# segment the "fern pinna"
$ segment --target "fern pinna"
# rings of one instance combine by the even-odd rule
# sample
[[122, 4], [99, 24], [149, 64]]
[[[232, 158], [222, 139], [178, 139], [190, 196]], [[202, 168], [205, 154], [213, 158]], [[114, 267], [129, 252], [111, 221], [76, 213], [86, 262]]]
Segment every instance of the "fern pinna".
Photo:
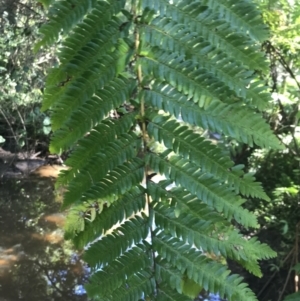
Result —
[[[177, 300], [192, 300], [203, 290], [218, 293], [229, 300], [254, 301], [256, 297], [239, 276], [230, 273], [224, 259], [232, 259], [257, 276], [261, 275], [258, 260], [275, 256], [271, 249], [253, 238], [247, 241], [232, 224], [238, 223], [245, 227], [258, 227], [256, 217], [242, 206], [248, 197], [269, 199], [251, 174], [245, 174], [240, 166], [235, 166], [228, 154], [200, 134], [207, 131], [231, 137], [239, 142], [275, 149], [281, 146], [259, 113], [267, 108], [270, 97], [265, 87], [256, 74], [263, 72], [269, 67], [259, 49], [260, 43], [268, 37], [254, 3], [247, 0], [69, 0], [52, 1], [49, 7], [49, 21], [41, 29], [42, 38], [37, 48], [51, 45], [59, 39], [60, 45], [57, 55], [61, 64], [49, 72], [44, 95], [43, 109], [51, 109], [53, 134], [51, 146], [52, 153], [72, 149], [71, 154], [66, 163], [70, 168], [61, 174], [57, 185], [65, 185], [64, 208], [70, 208], [65, 237], [72, 238], [77, 247], [86, 249], [84, 258], [93, 271], [85, 290], [93, 300]], [[161, 175], [160, 180], [153, 181], [156, 174]]]

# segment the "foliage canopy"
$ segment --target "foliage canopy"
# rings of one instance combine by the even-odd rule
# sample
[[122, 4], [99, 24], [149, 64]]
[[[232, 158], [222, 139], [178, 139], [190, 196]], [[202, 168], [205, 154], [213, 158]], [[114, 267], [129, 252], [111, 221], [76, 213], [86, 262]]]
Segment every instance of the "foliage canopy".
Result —
[[52, 51], [49, 47], [46, 54], [40, 52], [35, 56], [33, 52], [32, 45], [37, 42], [39, 28], [45, 20], [45, 14], [41, 5], [34, 0], [0, 0], [0, 146], [17, 153], [22, 149], [27, 150], [27, 154], [35, 148], [42, 150], [41, 144], [46, 140], [51, 128], [47, 127], [49, 118], [47, 112], [41, 113], [40, 109], [42, 98], [42, 91], [44, 84], [44, 80], [47, 68], [54, 65], [56, 61]]
[[71, 168], [61, 174], [57, 184], [67, 186], [63, 207], [70, 207], [69, 221], [66, 236], [73, 239], [77, 247], [89, 246], [84, 257], [94, 271], [86, 287], [89, 296], [96, 300], [193, 300], [202, 289], [218, 293], [229, 300], [258, 300], [238, 275], [232, 275], [220, 257], [233, 259], [255, 275], [261, 276], [258, 260], [276, 256], [270, 248], [254, 239], [246, 240], [233, 225], [234, 221], [245, 227], [257, 227], [256, 217], [242, 206], [248, 196], [268, 200], [260, 184], [256, 182], [252, 174], [243, 172], [243, 166], [234, 166], [229, 154], [210, 141], [205, 133], [218, 133], [251, 145], [275, 149], [283, 148], [259, 113], [267, 108], [270, 96], [258, 74], [267, 70], [268, 64], [259, 50], [260, 45], [269, 35], [260, 18], [260, 13], [251, 1], [200, 0], [142, 0], [138, 1], [102, 0], [45, 1], [49, 9], [49, 22], [41, 28], [42, 38], [37, 47], [53, 45], [60, 38], [61, 44], [58, 54], [60, 65], [50, 71], [46, 84], [43, 107], [52, 111], [52, 127], [54, 131], [51, 146], [53, 153], [72, 148], [72, 153], [66, 163]]

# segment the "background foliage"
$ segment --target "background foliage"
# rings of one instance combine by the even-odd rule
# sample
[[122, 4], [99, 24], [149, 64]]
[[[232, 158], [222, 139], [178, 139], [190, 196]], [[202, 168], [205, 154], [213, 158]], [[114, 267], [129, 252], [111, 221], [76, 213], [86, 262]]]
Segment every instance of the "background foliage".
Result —
[[[234, 166], [225, 150], [202, 136], [203, 130], [232, 138], [248, 145], [275, 149], [283, 149], [258, 112], [267, 110], [270, 96], [260, 78], [267, 70], [266, 60], [259, 51], [260, 45], [268, 36], [257, 9], [251, 1], [241, 1], [237, 4], [226, 1], [99, 1], [75, 1], [52, 1], [49, 10], [49, 21], [40, 31], [43, 36], [37, 47], [52, 45], [58, 39], [62, 40], [58, 55], [60, 65], [52, 69], [48, 76], [44, 96], [43, 109], [52, 109], [51, 123], [54, 131], [50, 150], [57, 152], [73, 148], [70, 158], [66, 162], [70, 168], [61, 175], [58, 183], [67, 187], [64, 200], [64, 207], [71, 206], [66, 236], [73, 239], [77, 247], [89, 246], [84, 258], [92, 268], [93, 273], [86, 287], [89, 295], [96, 300], [183, 300], [195, 298], [202, 289], [217, 293], [229, 300], [257, 300], [252, 292], [242, 283], [242, 279], [228, 271], [223, 257], [232, 259], [256, 276], [261, 276], [258, 260], [272, 257], [276, 254], [264, 244], [260, 244], [255, 238], [247, 239], [241, 235], [236, 222], [247, 229], [257, 227], [256, 217], [241, 206], [249, 197], [270, 200], [251, 173], [244, 174], [242, 165]], [[158, 182], [153, 179], [156, 174], [166, 177]]]
[[[257, 1], [263, 13], [264, 20], [271, 30], [271, 37], [261, 45], [270, 61], [270, 68], [269, 75], [264, 78], [272, 94], [272, 101], [271, 105], [264, 115], [278, 137], [286, 146], [285, 151], [263, 151], [230, 141], [232, 148], [232, 155], [236, 163], [242, 163], [248, 166], [248, 170], [255, 171], [257, 179], [262, 183], [264, 188], [272, 201], [268, 203], [253, 199], [247, 203], [247, 208], [254, 210], [259, 217], [260, 228], [257, 233], [261, 240], [271, 245], [278, 255], [276, 259], [262, 265], [265, 276], [259, 280], [248, 278], [253, 289], [257, 292], [259, 300], [282, 300], [287, 295], [298, 289], [298, 285], [295, 281], [295, 277], [298, 273], [296, 269], [291, 268], [298, 263], [298, 249], [299, 199], [299, 86], [299, 38], [300, 6], [298, 1], [283, 1]], [[300, 295], [293, 295], [295, 301]]]
[[44, 11], [41, 4], [35, 1], [13, 0], [0, 0], [0, 109], [0, 145], [12, 151], [46, 151], [48, 142], [47, 136], [50, 132], [50, 122], [47, 114], [40, 111], [40, 106], [46, 71], [47, 67], [53, 65], [56, 61], [52, 50], [46, 53], [40, 52], [37, 56], [33, 52], [33, 46], [37, 40], [37, 35], [39, 28], [45, 21]]
[[[284, 296], [295, 291], [294, 275], [295, 271], [290, 269], [297, 261], [298, 254], [295, 248], [297, 240], [297, 233], [296, 226], [299, 220], [299, 172], [298, 128], [299, 116], [299, 105], [298, 101], [299, 89], [298, 79], [299, 61], [298, 57], [299, 45], [299, 5], [297, 1], [264, 1], [256, 1], [261, 9], [265, 23], [271, 28], [271, 35], [260, 42], [270, 62], [265, 73], [259, 73], [260, 78], [268, 85], [271, 92], [273, 101], [264, 112], [264, 116], [278, 137], [288, 148], [284, 151], [261, 151], [254, 147], [249, 146], [227, 136], [216, 135], [215, 131], [203, 131], [193, 125], [192, 129], [227, 150], [230, 149], [230, 155], [236, 164], [245, 164], [246, 170], [256, 172], [256, 176], [273, 202], [267, 203], [254, 198], [246, 203], [247, 208], [254, 211], [258, 218], [260, 228], [256, 231], [240, 228], [247, 237], [257, 234], [262, 241], [269, 243], [278, 255], [277, 259], [264, 263], [261, 267], [265, 276], [258, 281], [251, 277], [235, 265], [230, 268], [243, 273], [251, 288], [259, 295], [258, 300], [282, 300]], [[32, 148], [45, 150], [48, 139], [43, 135], [49, 131], [48, 122], [47, 115], [39, 110], [46, 68], [50, 65], [55, 65], [56, 61], [52, 51], [40, 51], [35, 60], [31, 48], [32, 44], [36, 41], [37, 30], [46, 20], [43, 14], [43, 6], [35, 1], [0, 0], [0, 7], [0, 45], [1, 49], [0, 78], [0, 104], [1, 110], [0, 119], [1, 133], [3, 146], [13, 151], [22, 149]], [[51, 1], [40, 1], [47, 8]], [[186, 112], [190, 112], [189, 107], [185, 107]], [[39, 143], [45, 143], [41, 149]], [[121, 113], [124, 108], [118, 108]], [[234, 70], [231, 64], [229, 69]], [[83, 219], [79, 218], [80, 225]]]

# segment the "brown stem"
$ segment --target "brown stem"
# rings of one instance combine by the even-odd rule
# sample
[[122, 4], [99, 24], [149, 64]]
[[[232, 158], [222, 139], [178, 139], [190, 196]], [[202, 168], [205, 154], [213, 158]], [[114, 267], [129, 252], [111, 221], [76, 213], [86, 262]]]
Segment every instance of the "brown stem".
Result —
[[[275, 271], [265, 284], [262, 289], [261, 289], [257, 295], [257, 297], [259, 297], [270, 283], [275, 276], [278, 272], [278, 271], [279, 270]], [[283, 265], [287, 260], [291, 255], [292, 255], [294, 251], [294, 246], [287, 255], [282, 263]]]
[[292, 261], [291, 262], [290, 268], [284, 284], [284, 285], [278, 298], [278, 301], [280, 301], [281, 300], [284, 293], [286, 289], [288, 282], [289, 281], [292, 269], [292, 267], [294, 264], [294, 260], [296, 255], [294, 251], [294, 256]]

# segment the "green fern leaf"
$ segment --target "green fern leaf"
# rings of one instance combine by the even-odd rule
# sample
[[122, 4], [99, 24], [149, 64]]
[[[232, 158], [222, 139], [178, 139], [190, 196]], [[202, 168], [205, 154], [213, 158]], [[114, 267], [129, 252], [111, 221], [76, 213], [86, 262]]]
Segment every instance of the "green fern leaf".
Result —
[[239, 206], [246, 201], [236, 195], [228, 188], [226, 189], [226, 185], [222, 185], [217, 181], [213, 179], [211, 175], [203, 173], [196, 167], [188, 161], [177, 156], [172, 156], [168, 162], [167, 160], [168, 152], [160, 156], [152, 154], [148, 156], [147, 162], [153, 170], [162, 174], [174, 181], [177, 184], [184, 187], [199, 198], [203, 202], [214, 208], [219, 212], [223, 212], [225, 217], [229, 219], [234, 218], [240, 223], [241, 223], [247, 227], [257, 227], [256, 218], [246, 210]]
[[[237, 223], [245, 227], [257, 227], [256, 216], [242, 207], [246, 200], [241, 196], [269, 199], [252, 174], [244, 174], [242, 166], [235, 166], [228, 154], [198, 134], [206, 130], [219, 133], [250, 145], [278, 149], [283, 148], [259, 113], [268, 107], [270, 95], [255, 71], [264, 72], [269, 67], [260, 49], [260, 42], [268, 36], [260, 17], [260, 13], [250, 0], [242, 0], [237, 3], [232, 0], [133, 0], [53, 0], [49, 6], [48, 23], [41, 28], [42, 39], [36, 48], [60, 42], [58, 57], [60, 63], [49, 72], [45, 87], [43, 109], [50, 109], [52, 113], [51, 124], [54, 132], [50, 148], [52, 152], [71, 151], [66, 161], [67, 169], [61, 173], [56, 185], [65, 187], [63, 208], [68, 208], [65, 237], [73, 240], [77, 247], [85, 250], [84, 259], [91, 267], [91, 277], [85, 289], [93, 300], [109, 301], [168, 300], [185, 301], [193, 299], [202, 289], [217, 293], [231, 301], [253, 301], [257, 300], [239, 276], [230, 274], [224, 259], [232, 259], [257, 276], [261, 276], [258, 261], [276, 256], [270, 248], [254, 239], [247, 239], [239, 232]], [[193, 131], [191, 127], [200, 127], [200, 131]], [[157, 150], [161, 147], [167, 150], [161, 153]]]
[[284, 301], [295, 301], [299, 300], [300, 296], [300, 292], [296, 292], [296, 293], [291, 294], [286, 297], [285, 297]]
[[220, 15], [223, 18], [235, 28], [235, 30], [240, 32], [244, 34], [248, 34], [254, 39], [263, 42], [268, 39], [269, 34], [266, 27], [261, 23], [259, 21], [261, 17], [259, 13], [256, 8], [255, 3], [251, 3], [250, 1], [239, 1], [239, 2], [231, 0], [217, 0], [219, 1], [211, 0], [203, 1], [203, 5], [207, 5]]
[[100, 240], [93, 244], [86, 252], [84, 257], [89, 266], [96, 270], [111, 263], [114, 260], [124, 253], [134, 244], [136, 245], [142, 241], [142, 239], [146, 239], [148, 235], [148, 221], [136, 216], [135, 218], [127, 221], [118, 228], [114, 229], [112, 233], [105, 236]]
[[204, 171], [222, 179], [230, 186], [234, 186], [236, 190], [235, 193], [241, 193], [247, 196], [258, 197], [269, 201], [269, 197], [264, 192], [262, 188], [259, 184], [254, 182], [255, 178], [247, 176], [243, 177], [242, 171], [233, 167], [233, 164], [229, 157], [224, 156], [224, 155], [219, 148], [213, 145], [186, 127], [180, 126], [180, 124], [174, 120], [156, 114], [148, 126], [148, 132], [159, 142], [164, 142], [165, 146], [170, 149], [186, 158], [187, 158], [198, 166]]
[[194, 300], [184, 295], [179, 294], [179, 293], [174, 290], [171, 290], [168, 286], [164, 285], [160, 285], [159, 287], [159, 291], [157, 301], [187, 301]]
[[251, 109], [242, 107], [238, 105], [227, 105], [217, 101], [212, 102], [210, 106], [207, 107], [203, 110], [193, 103], [187, 96], [183, 95], [171, 86], [166, 84], [158, 83], [153, 85], [153, 90], [144, 90], [142, 96], [145, 97], [145, 101], [155, 107], [163, 110], [173, 115], [177, 118], [181, 117], [186, 122], [216, 132], [223, 133], [234, 138], [239, 141], [246, 143], [252, 146], [255, 142], [258, 146], [265, 147], [271, 147], [277, 149], [281, 149], [283, 148], [276, 137], [272, 135], [272, 133], [268, 125], [256, 114]]
[[116, 225], [138, 213], [142, 211], [145, 207], [146, 203], [144, 195], [144, 191], [140, 188], [134, 187], [120, 198], [113, 203], [108, 207], [104, 207], [102, 213], [96, 216], [95, 220], [91, 223], [85, 223], [85, 231], [77, 233], [67, 231], [68, 238], [72, 238], [77, 248], [81, 249], [88, 244], [96, 240], [96, 239], [104, 234]]

